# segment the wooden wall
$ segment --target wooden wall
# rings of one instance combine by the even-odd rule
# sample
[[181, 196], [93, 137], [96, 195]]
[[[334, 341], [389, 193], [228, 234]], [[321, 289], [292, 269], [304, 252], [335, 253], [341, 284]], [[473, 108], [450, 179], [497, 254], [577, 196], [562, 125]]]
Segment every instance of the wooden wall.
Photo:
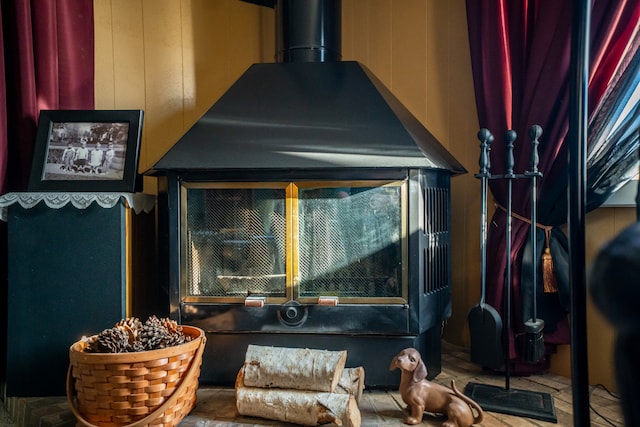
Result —
[[[145, 115], [140, 167], [141, 172], [153, 166], [159, 159], [253, 62], [261, 62], [261, 8], [238, 0], [95, 0], [96, 74], [96, 109], [145, 109]], [[153, 191], [152, 185], [146, 186], [144, 191]]]
[[[145, 119], [139, 171], [143, 172], [152, 166], [226, 90], [254, 62], [273, 62], [274, 46], [274, 15], [272, 10], [237, 0], [94, 0], [96, 44], [96, 109], [145, 109]], [[469, 338], [466, 315], [480, 297], [479, 230], [479, 184], [473, 176], [478, 167], [477, 121], [467, 37], [465, 0], [343, 0], [343, 59], [361, 61], [388, 87], [467, 169], [470, 173], [452, 179], [453, 315], [444, 328], [444, 338], [456, 344], [468, 346]], [[613, 332], [595, 310], [589, 309], [590, 378], [592, 383], [602, 383], [613, 389], [611, 350]], [[589, 256], [625, 225], [635, 220], [630, 208], [606, 208], [588, 216], [589, 232], [587, 238]], [[553, 360], [553, 371], [570, 376], [569, 351], [565, 346]], [[145, 178], [145, 192], [155, 193], [155, 181]]]

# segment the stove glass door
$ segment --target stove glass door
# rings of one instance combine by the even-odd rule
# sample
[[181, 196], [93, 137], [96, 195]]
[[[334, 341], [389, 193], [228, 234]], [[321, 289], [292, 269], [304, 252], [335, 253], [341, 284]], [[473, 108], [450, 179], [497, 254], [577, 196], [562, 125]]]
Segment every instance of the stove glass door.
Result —
[[298, 237], [299, 245], [298, 286], [300, 299], [328, 296], [336, 296], [340, 298], [363, 298], [402, 297], [403, 214], [402, 185], [355, 186], [338, 188], [301, 185], [298, 191]]
[[238, 299], [254, 295], [286, 298], [286, 279], [285, 256], [287, 242], [286, 231], [286, 185], [268, 187], [255, 185], [250, 188], [242, 188], [227, 184], [224, 188], [185, 187], [183, 195], [186, 214], [183, 218], [184, 273], [184, 288], [187, 297], [199, 296]]
[[291, 300], [314, 304], [324, 297], [338, 297], [340, 302], [365, 303], [404, 303], [407, 295], [406, 181], [350, 181], [324, 182], [217, 183], [182, 183], [181, 256], [183, 301], [242, 302], [248, 297], [260, 297], [271, 303], [281, 303]]

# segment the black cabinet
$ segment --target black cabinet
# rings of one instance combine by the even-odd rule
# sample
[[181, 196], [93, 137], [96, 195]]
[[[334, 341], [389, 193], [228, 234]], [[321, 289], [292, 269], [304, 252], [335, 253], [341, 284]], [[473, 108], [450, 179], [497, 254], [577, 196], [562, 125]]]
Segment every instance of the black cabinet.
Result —
[[69, 362], [69, 346], [83, 336], [92, 335], [112, 326], [119, 320], [130, 315], [144, 316], [155, 310], [160, 297], [154, 288], [154, 217], [150, 209], [134, 212], [129, 203], [133, 200], [115, 195], [113, 206], [101, 205], [89, 199], [80, 209], [70, 202], [51, 208], [43, 200], [50, 196], [44, 194], [41, 201], [27, 208], [17, 202], [7, 206], [8, 252], [7, 365], [6, 396], [52, 396], [65, 394], [66, 375]]

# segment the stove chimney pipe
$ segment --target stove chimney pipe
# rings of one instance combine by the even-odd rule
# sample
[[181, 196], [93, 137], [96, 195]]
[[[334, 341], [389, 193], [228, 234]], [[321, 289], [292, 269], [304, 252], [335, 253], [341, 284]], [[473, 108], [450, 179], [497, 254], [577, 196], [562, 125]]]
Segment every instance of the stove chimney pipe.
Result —
[[291, 62], [332, 62], [341, 60], [341, 0], [278, 0], [275, 6], [276, 18], [276, 61], [280, 63]]

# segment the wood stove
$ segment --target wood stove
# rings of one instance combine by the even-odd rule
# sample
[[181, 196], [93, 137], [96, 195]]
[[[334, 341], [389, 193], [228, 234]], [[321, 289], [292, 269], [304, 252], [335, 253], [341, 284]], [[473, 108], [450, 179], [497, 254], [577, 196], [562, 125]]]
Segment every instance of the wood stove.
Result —
[[[205, 329], [208, 338], [201, 375], [202, 383], [233, 385], [249, 344], [348, 350], [347, 366], [364, 366], [367, 387], [396, 387], [400, 377], [388, 369], [391, 358], [404, 347], [417, 347], [426, 361], [431, 378], [440, 372], [440, 335], [443, 322], [450, 314], [450, 177], [466, 171], [363, 65], [334, 59], [340, 38], [335, 27], [324, 28], [327, 22], [339, 23], [340, 1], [277, 2], [280, 57], [290, 58], [284, 62], [253, 65], [149, 172], [159, 179], [158, 220], [161, 288], [166, 291], [171, 318]], [[282, 21], [315, 29], [313, 34], [296, 35]]]

